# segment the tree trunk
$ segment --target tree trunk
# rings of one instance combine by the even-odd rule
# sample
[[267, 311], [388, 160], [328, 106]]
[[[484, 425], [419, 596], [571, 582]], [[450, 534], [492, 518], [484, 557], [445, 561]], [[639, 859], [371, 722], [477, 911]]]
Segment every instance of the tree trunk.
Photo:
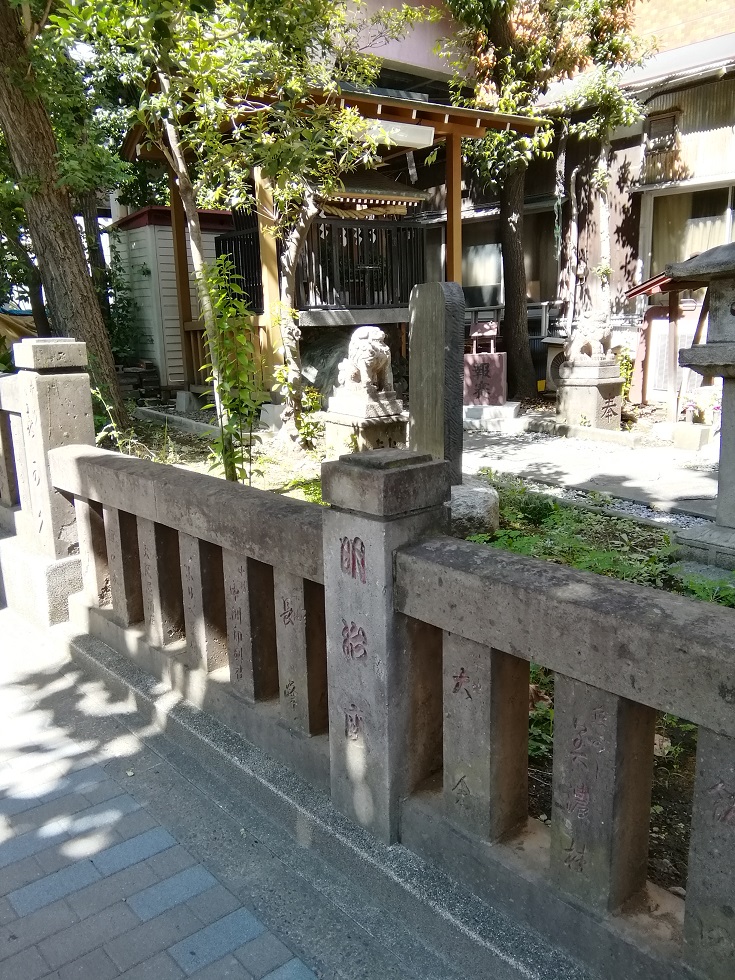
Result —
[[26, 271], [26, 283], [37, 336], [42, 338], [53, 336], [46, 309], [43, 294], [43, 285], [39, 271], [21, 240], [21, 232], [19, 228], [15, 241], [8, 238], [8, 243], [15, 254], [17, 259], [24, 267]]
[[29, 298], [37, 336], [41, 338], [47, 338], [53, 336], [46, 309], [43, 294], [42, 282], [39, 271], [28, 256], [28, 286]]
[[610, 213], [608, 193], [610, 144], [605, 137], [602, 142], [598, 163], [598, 175], [605, 178], [599, 185], [599, 205], [600, 275], [600, 307], [606, 318], [611, 315], [611, 254], [610, 231]]
[[559, 137], [555, 157], [555, 251], [558, 264], [557, 287], [556, 295], [558, 299], [564, 296], [568, 288], [569, 276], [569, 266], [562, 264], [561, 258], [564, 247], [564, 233], [562, 201], [565, 195], [566, 156], [568, 139], [566, 125], [562, 123], [563, 127]]
[[[177, 186], [186, 217], [189, 232], [192, 261], [196, 282], [201, 316], [204, 322], [211, 362], [215, 408], [222, 437], [222, 459], [226, 480], [238, 482], [232, 437], [228, 432], [229, 414], [222, 402], [220, 387], [220, 372], [218, 357], [216, 316], [206, 280], [203, 239], [197, 206], [195, 189], [192, 183], [185, 155], [176, 128], [168, 116], [163, 122], [165, 141], [162, 148], [177, 178]], [[167, 95], [170, 91], [169, 77], [160, 70], [157, 75], [162, 91]]]
[[57, 333], [73, 336], [86, 342], [92, 374], [110, 401], [116, 423], [120, 426], [128, 426], [129, 420], [117, 379], [109, 338], [104, 324], [88, 269], [68, 192], [61, 184], [56, 160], [57, 148], [48, 113], [42, 101], [32, 90], [32, 69], [25, 46], [19, 9], [6, 0], [0, 0], [0, 123], [3, 130], [11, 159], [20, 179], [33, 188], [25, 203], [29, 229]]
[[88, 259], [93, 283], [104, 321], [109, 323], [110, 307], [106, 263], [102, 246], [98, 216], [98, 206], [97, 195], [91, 190], [79, 196], [78, 201], [83, 220]]
[[298, 441], [302, 409], [302, 367], [300, 345], [301, 334], [294, 312], [296, 301], [296, 274], [299, 258], [304, 246], [308, 232], [319, 210], [313, 194], [309, 193], [305, 197], [299, 217], [289, 234], [281, 256], [281, 273], [279, 325], [284, 349], [284, 361], [287, 372], [287, 385], [284, 411], [282, 417], [282, 432], [293, 439]]
[[520, 166], [507, 175], [500, 189], [500, 230], [503, 262], [505, 307], [504, 311], [503, 336], [507, 353], [510, 395], [514, 398], [534, 398], [537, 394], [537, 387], [529, 340], [523, 238], [523, 214], [526, 167]]

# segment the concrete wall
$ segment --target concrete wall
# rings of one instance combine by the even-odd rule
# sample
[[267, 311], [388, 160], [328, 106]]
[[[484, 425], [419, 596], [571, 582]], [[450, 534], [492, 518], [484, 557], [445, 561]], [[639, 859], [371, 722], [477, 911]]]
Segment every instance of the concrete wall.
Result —
[[733, 31], [733, 8], [731, 0], [702, 0], [698, 3], [692, 3], [688, 0], [637, 0], [633, 30], [646, 42], [652, 44], [660, 51], [667, 51], [700, 41], [711, 39]]
[[[450, 77], [452, 72], [448, 62], [434, 53], [435, 44], [442, 38], [452, 36], [453, 28], [451, 20], [445, 16], [437, 22], [425, 22], [417, 24], [404, 39], [367, 50], [376, 55], [389, 66], [402, 71], [411, 72], [439, 78]], [[389, 0], [385, 3], [380, 0], [367, 0], [366, 10], [369, 15], [384, 7], [389, 8], [402, 6], [401, 0]], [[435, 0], [429, 0], [421, 5], [427, 8], [442, 9], [443, 5]]]

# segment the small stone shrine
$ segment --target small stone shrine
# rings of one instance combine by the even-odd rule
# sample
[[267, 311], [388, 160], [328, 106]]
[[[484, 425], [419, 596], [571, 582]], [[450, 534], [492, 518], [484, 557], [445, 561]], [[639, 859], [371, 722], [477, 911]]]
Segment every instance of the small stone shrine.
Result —
[[324, 415], [326, 448], [329, 455], [340, 455], [351, 452], [375, 449], [404, 448], [406, 443], [407, 415], [394, 391], [390, 347], [386, 344], [384, 331], [376, 326], [361, 326], [352, 333], [347, 358], [340, 362], [338, 370], [338, 382]]
[[588, 310], [580, 319], [564, 349], [565, 359], [559, 368], [559, 381], [557, 385], [557, 415], [569, 424], [608, 429], [620, 429], [622, 405], [622, 391], [623, 381], [616, 356], [610, 349], [611, 339], [611, 328], [608, 318], [594, 314]]
[[673, 279], [709, 285], [709, 318], [706, 343], [679, 351], [679, 364], [707, 377], [723, 377], [721, 430], [716, 521], [712, 526], [677, 530], [676, 538], [684, 557], [735, 571], [735, 242], [708, 250], [689, 260], [666, 267], [666, 274]]

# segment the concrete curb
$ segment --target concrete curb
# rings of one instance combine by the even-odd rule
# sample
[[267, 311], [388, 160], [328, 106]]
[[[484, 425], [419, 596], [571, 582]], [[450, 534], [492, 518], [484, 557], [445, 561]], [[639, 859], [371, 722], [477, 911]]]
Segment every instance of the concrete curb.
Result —
[[526, 431], [563, 437], [620, 445], [636, 449], [644, 444], [644, 437], [635, 433], [573, 425], [552, 420], [530, 418], [526, 426]]
[[134, 410], [134, 416], [140, 419], [164, 424], [176, 429], [198, 435], [212, 437], [219, 434], [219, 427], [173, 414], [158, 411], [148, 408], [139, 407]]

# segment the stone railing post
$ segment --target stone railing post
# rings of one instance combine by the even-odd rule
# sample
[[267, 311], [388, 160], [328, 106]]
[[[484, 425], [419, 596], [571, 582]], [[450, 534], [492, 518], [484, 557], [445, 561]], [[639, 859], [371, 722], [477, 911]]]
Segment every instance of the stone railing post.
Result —
[[70, 444], [94, 444], [93, 416], [85, 344], [64, 338], [26, 339], [13, 346], [13, 357], [18, 373], [15, 379], [18, 413], [10, 418], [21, 507], [16, 536], [3, 541], [0, 553], [0, 570], [9, 606], [44, 624], [59, 622], [68, 618], [68, 596], [82, 587], [80, 559], [77, 554], [77, 529], [73, 503], [53, 488], [48, 459], [49, 450]]
[[393, 551], [443, 527], [443, 505], [450, 495], [449, 466], [443, 461], [433, 461], [430, 456], [394, 450], [379, 450], [346, 456], [322, 465], [322, 495], [331, 506], [324, 516], [323, 530], [331, 782], [332, 802], [346, 814], [390, 843], [398, 838], [399, 801], [439, 764], [441, 753], [441, 633], [396, 613], [393, 604]]
[[63, 558], [69, 555], [77, 541], [73, 503], [53, 489], [47, 454], [49, 450], [71, 444], [94, 444], [94, 425], [85, 344], [64, 338], [52, 339], [26, 339], [13, 346], [13, 359], [19, 371], [17, 382], [22, 421], [24, 449], [29, 488], [31, 513], [24, 520], [23, 534], [28, 547], [52, 558]]

